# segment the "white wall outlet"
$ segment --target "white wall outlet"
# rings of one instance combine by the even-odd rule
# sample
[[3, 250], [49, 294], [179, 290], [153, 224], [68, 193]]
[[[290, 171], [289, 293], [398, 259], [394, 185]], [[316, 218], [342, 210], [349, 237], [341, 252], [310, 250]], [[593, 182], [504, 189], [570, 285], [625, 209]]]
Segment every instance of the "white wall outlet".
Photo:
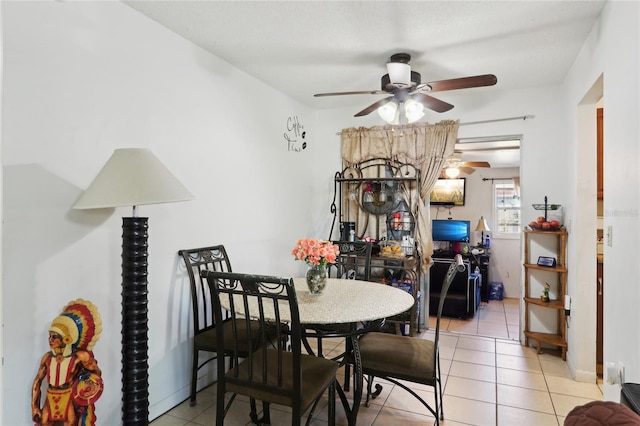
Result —
[[606, 236], [607, 246], [612, 247], [612, 226], [610, 225], [608, 225], [606, 229]]
[[624, 375], [624, 366], [619, 362], [607, 362], [606, 365], [607, 378], [607, 382], [611, 385], [619, 384], [620, 385], [625, 382]]
[[606, 365], [607, 378], [607, 382], [611, 385], [620, 384], [619, 380], [617, 368], [616, 363], [612, 362], [607, 362]]

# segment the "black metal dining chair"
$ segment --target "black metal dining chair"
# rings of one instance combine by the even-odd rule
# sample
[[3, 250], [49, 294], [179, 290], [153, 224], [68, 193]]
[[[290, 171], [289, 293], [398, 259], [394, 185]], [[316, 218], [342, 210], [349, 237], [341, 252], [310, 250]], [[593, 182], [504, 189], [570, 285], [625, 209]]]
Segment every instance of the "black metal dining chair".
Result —
[[[370, 273], [371, 267], [372, 243], [363, 241], [332, 241], [333, 244], [338, 246], [340, 251], [335, 263], [328, 266], [328, 277], [369, 281], [371, 277]], [[315, 353], [319, 356], [324, 356], [322, 343], [323, 339], [341, 337], [350, 332], [351, 324], [336, 324], [331, 326], [321, 325], [307, 325], [307, 330], [306, 337], [303, 342], [308, 352], [314, 353], [308, 341], [308, 337], [314, 337], [316, 341], [316, 348]], [[351, 366], [347, 359], [353, 349], [350, 340], [346, 338], [345, 343], [345, 351], [331, 358], [344, 364], [345, 368], [344, 373], [344, 390], [348, 391], [350, 387]]]
[[[225, 272], [231, 272], [231, 264], [224, 245], [215, 245], [206, 247], [180, 250], [178, 254], [183, 258], [189, 278], [190, 283], [193, 318], [193, 350], [191, 370], [190, 401], [191, 406], [196, 405], [198, 371], [210, 362], [217, 358], [216, 325], [215, 307], [213, 303], [213, 297], [206, 282], [201, 276], [201, 272], [207, 270]], [[255, 339], [251, 341], [241, 341], [240, 347], [241, 353], [245, 355], [258, 344]], [[225, 329], [231, 329], [230, 313], [224, 310], [221, 314], [221, 320]], [[232, 348], [231, 332], [228, 332], [224, 348]], [[259, 322], [248, 322], [254, 331], [259, 329]], [[210, 354], [200, 363], [200, 356], [204, 353]], [[232, 352], [227, 350], [228, 357]]]
[[370, 278], [371, 263], [372, 243], [363, 241], [332, 241], [333, 244], [338, 246], [340, 251], [335, 264], [330, 265], [328, 269], [329, 277], [364, 280], [369, 282]]
[[[372, 386], [374, 377], [382, 378], [406, 390], [428, 409], [436, 417], [436, 426], [444, 418], [442, 400], [442, 387], [440, 367], [439, 348], [440, 321], [447, 292], [456, 274], [465, 270], [465, 265], [458, 254], [446, 273], [442, 287], [441, 297], [436, 318], [434, 340], [430, 340], [379, 332], [366, 333], [359, 341], [361, 360], [364, 374], [368, 376], [367, 381], [367, 395], [365, 405], [368, 406], [370, 398], [376, 398], [383, 388], [376, 383], [376, 391], [372, 393]], [[434, 408], [403, 382], [412, 382], [434, 387], [435, 401]]]
[[[292, 278], [208, 271], [202, 271], [201, 276], [207, 280], [214, 301], [216, 321], [222, 321], [221, 311], [227, 309], [231, 312], [230, 328], [216, 328], [218, 355], [218, 371], [224, 371], [224, 359], [223, 344], [230, 336], [225, 334], [230, 332], [233, 342], [259, 340], [259, 346], [245, 357], [237, 343], [232, 347], [232, 367], [224, 374], [218, 374], [217, 391], [216, 425], [223, 425], [225, 416], [233, 401], [233, 396], [225, 405], [225, 396], [227, 392], [244, 395], [263, 402], [262, 418], [253, 420], [259, 424], [270, 424], [270, 403], [292, 407], [292, 425], [301, 425], [301, 416], [328, 390], [328, 403], [329, 425], [335, 425], [335, 401], [337, 362], [301, 353], [301, 338], [302, 332], [295, 289]], [[257, 331], [248, 325], [253, 319], [261, 325]]]

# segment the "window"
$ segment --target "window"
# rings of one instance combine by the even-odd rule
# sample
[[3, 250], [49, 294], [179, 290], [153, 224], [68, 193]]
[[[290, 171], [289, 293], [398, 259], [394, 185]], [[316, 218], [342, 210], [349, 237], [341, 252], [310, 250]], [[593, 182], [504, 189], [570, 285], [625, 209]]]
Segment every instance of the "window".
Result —
[[495, 220], [493, 234], [493, 238], [519, 238], [521, 229], [521, 219], [519, 189], [514, 181], [510, 179], [503, 182], [495, 182], [493, 186], [494, 198], [494, 216]]

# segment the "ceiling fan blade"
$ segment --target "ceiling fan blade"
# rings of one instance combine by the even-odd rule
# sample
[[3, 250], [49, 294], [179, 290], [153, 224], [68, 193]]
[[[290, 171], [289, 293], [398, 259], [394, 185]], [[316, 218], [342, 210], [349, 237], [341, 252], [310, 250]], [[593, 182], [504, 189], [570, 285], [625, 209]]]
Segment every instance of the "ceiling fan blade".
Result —
[[459, 78], [437, 81], [425, 83], [421, 85], [426, 91], [435, 92], [453, 90], [462, 89], [495, 85], [497, 82], [497, 77], [492, 74], [484, 74], [486, 75], [481, 75]]
[[490, 168], [491, 166], [489, 162], [483, 161], [472, 161], [470, 162], [463, 162], [462, 165], [463, 167], [482, 168]]
[[430, 96], [423, 93], [413, 93], [410, 97], [418, 102], [422, 103], [426, 107], [430, 109], [440, 113], [445, 112], [451, 110], [454, 106], [448, 103]]
[[468, 175], [469, 175], [475, 172], [475, 168], [469, 167], [465, 167], [461, 166], [460, 168], [459, 166], [459, 170], [464, 173]]
[[371, 90], [369, 91], [358, 91], [342, 92], [322, 93], [318, 94], [314, 94], [314, 97], [337, 96], [346, 95], [374, 94], [388, 94], [388, 92], [381, 90]]
[[388, 97], [380, 100], [369, 106], [363, 110], [355, 114], [354, 117], [358, 117], [367, 115], [389, 102], [395, 97], [391, 96], [390, 96]]

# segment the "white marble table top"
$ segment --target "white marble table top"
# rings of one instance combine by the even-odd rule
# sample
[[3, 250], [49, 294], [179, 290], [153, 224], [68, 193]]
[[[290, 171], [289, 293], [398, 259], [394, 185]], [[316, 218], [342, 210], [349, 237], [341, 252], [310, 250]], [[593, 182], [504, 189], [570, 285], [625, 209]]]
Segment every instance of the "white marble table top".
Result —
[[[323, 293], [319, 295], [311, 295], [306, 284], [306, 278], [294, 278], [301, 324], [328, 324], [353, 323], [390, 317], [404, 312], [410, 309], [414, 303], [414, 297], [405, 291], [391, 286], [373, 282], [333, 278], [329, 278]], [[236, 311], [240, 315], [244, 314], [241, 299], [238, 295], [235, 303]], [[273, 320], [275, 316], [272, 309], [266, 304], [265, 309], [265, 314], [268, 319]], [[290, 321], [288, 308], [280, 311], [282, 321]], [[222, 298], [221, 302], [224, 308], [229, 308], [228, 300]], [[252, 312], [258, 308], [250, 308]]]
[[308, 289], [305, 278], [294, 278], [300, 314], [301, 324], [325, 324], [348, 323], [367, 321], [390, 317], [409, 310], [415, 302], [413, 296], [405, 291], [391, 286], [373, 282], [333, 278], [329, 278], [323, 293], [319, 295], [310, 295]]

